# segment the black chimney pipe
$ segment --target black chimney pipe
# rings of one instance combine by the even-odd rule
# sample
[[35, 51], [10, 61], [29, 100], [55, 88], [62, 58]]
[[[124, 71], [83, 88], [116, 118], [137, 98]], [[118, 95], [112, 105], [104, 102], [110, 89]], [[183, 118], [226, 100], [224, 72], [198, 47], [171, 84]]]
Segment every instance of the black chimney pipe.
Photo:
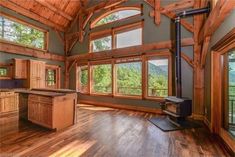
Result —
[[208, 6], [208, 7], [196, 9], [193, 9], [185, 11], [180, 12], [176, 15], [175, 22], [175, 31], [176, 29], [175, 38], [175, 51], [176, 69], [176, 97], [178, 98], [182, 98], [182, 89], [181, 66], [181, 26], [180, 21], [181, 17], [184, 17], [192, 15], [207, 13], [210, 11], [210, 6]]

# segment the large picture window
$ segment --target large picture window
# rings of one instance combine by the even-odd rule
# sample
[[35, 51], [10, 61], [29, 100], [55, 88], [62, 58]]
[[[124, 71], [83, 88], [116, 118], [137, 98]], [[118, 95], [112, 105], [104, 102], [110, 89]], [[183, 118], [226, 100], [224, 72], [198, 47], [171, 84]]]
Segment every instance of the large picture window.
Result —
[[92, 69], [91, 72], [92, 73], [91, 78], [91, 91], [92, 93], [101, 94], [111, 94], [112, 92], [112, 65], [110, 64], [103, 64], [99, 65], [92, 65], [91, 68]]
[[0, 13], [0, 39], [18, 44], [29, 47], [36, 48], [44, 50], [47, 49], [46, 46], [47, 43], [46, 38], [47, 32], [43, 30], [30, 25], [25, 23], [25, 22], [15, 19], [3, 16]]
[[133, 62], [127, 63], [129, 62], [123, 63], [119, 63], [115, 65], [116, 71], [116, 94], [119, 95], [130, 95], [128, 96], [142, 95], [142, 62], [140, 61], [136, 61], [138, 62]]
[[111, 11], [105, 13], [96, 19], [91, 23], [91, 28], [92, 28], [106, 24], [116, 21], [124, 19], [138, 15], [142, 14], [141, 13], [141, 11], [140, 7], [121, 7], [123, 8], [118, 8]]
[[149, 99], [160, 100], [172, 94], [172, 87], [171, 60], [171, 56], [170, 52], [165, 52], [160, 54], [154, 53], [147, 55], [127, 57], [112, 59], [102, 60], [98, 61], [85, 62], [81, 61], [80, 65], [78, 67], [78, 78], [77, 80], [79, 92], [84, 93], [98, 95], [110, 95], [115, 97], [121, 97], [137, 99]]
[[148, 60], [147, 65], [148, 69], [147, 73], [148, 88], [147, 93], [149, 97], [164, 97], [168, 96], [168, 59], [166, 58], [156, 58]]
[[111, 30], [101, 31], [103, 32], [97, 32], [91, 33], [90, 38], [90, 52], [98, 52], [108, 50], [133, 46], [140, 45], [142, 44], [142, 22], [137, 22], [139, 23], [136, 23], [120, 27], [115, 28]]

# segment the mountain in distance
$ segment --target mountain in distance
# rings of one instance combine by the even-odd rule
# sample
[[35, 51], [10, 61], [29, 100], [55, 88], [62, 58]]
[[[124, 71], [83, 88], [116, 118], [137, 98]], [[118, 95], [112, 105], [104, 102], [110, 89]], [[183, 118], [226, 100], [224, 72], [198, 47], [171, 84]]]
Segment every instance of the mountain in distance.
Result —
[[[148, 66], [150, 74], [155, 75], [163, 75], [167, 77], [168, 73], [168, 66], [166, 65], [157, 66], [151, 63], [149, 63]], [[132, 63], [130, 64], [119, 64], [118, 66], [119, 68], [123, 67], [121, 68], [134, 69], [140, 71], [141, 71], [141, 64], [137, 63]]]

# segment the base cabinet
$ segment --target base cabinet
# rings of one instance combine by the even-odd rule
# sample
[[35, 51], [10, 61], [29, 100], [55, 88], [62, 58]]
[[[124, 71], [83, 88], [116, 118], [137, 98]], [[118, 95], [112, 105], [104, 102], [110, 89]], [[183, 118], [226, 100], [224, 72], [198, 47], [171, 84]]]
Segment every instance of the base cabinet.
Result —
[[32, 122], [50, 129], [54, 129], [58, 130], [72, 125], [74, 124], [75, 104], [75, 103], [74, 99], [72, 99], [68, 98], [68, 95], [64, 96], [54, 97], [43, 96], [31, 94], [29, 94], [28, 99], [28, 120], [32, 121]]
[[13, 92], [0, 92], [0, 113], [16, 112], [18, 111], [18, 94], [17, 94]]

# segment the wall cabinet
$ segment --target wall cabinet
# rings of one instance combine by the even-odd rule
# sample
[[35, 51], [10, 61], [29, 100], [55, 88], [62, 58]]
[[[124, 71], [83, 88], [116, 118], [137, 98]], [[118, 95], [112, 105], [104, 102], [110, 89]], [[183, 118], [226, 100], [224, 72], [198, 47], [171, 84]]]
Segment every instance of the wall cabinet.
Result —
[[29, 61], [22, 59], [15, 59], [17, 58], [13, 59], [13, 78], [18, 79], [27, 79], [27, 62]]
[[29, 88], [45, 88], [45, 62], [32, 60], [29, 60], [28, 65], [29, 63], [28, 76], [28, 84]]

